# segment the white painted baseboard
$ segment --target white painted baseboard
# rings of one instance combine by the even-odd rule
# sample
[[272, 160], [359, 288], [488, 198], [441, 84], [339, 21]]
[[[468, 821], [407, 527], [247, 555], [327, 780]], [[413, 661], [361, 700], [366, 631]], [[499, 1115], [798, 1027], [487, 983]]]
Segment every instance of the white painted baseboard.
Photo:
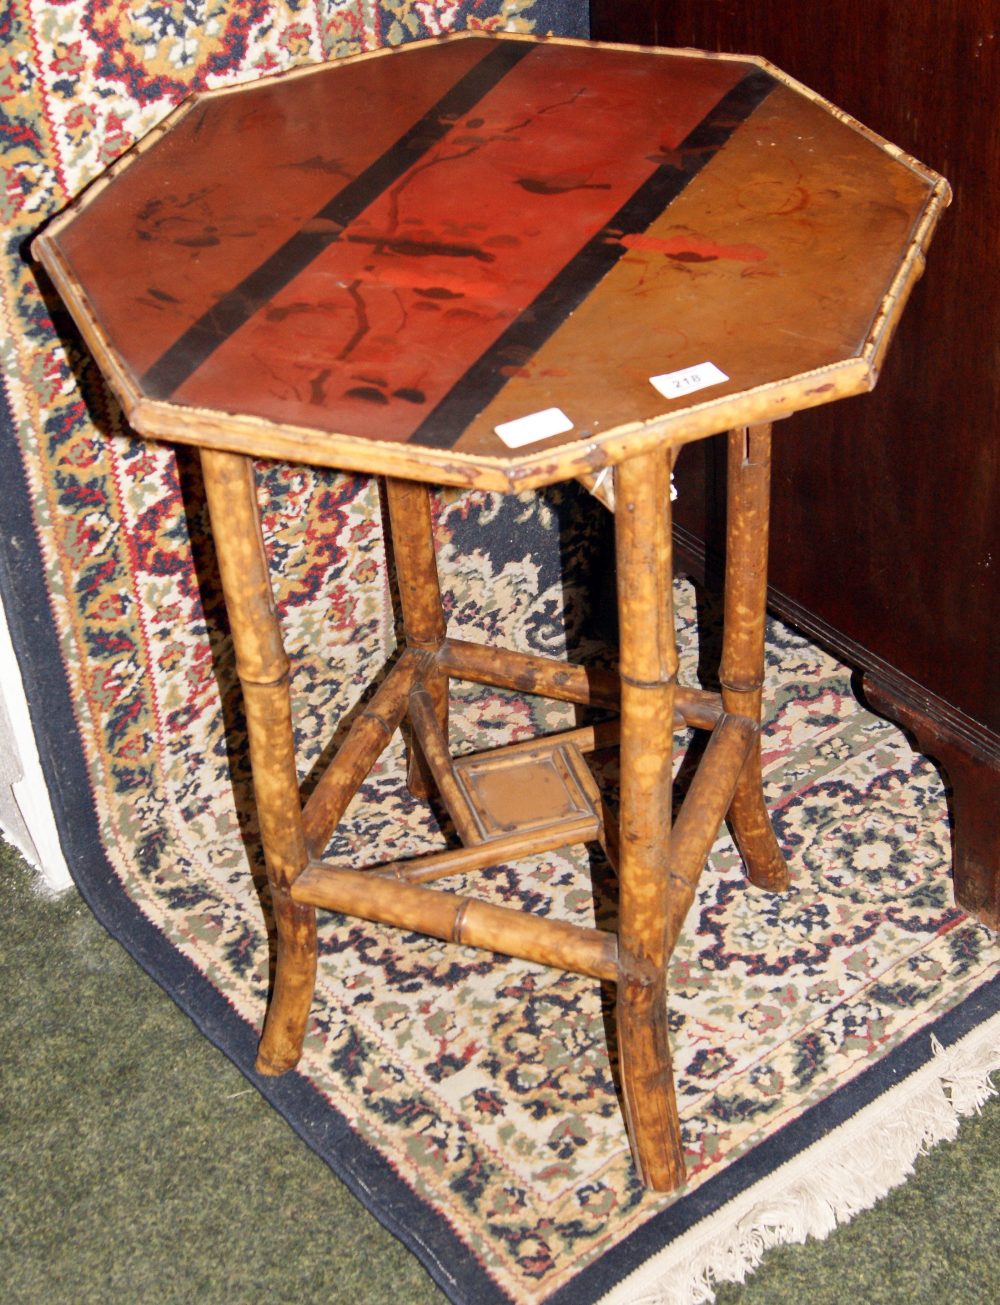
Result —
[[39, 873], [45, 887], [54, 894], [72, 886], [72, 880], [64, 858], [31, 724], [20, 668], [13, 649], [5, 613], [0, 605], [0, 829], [5, 837]]

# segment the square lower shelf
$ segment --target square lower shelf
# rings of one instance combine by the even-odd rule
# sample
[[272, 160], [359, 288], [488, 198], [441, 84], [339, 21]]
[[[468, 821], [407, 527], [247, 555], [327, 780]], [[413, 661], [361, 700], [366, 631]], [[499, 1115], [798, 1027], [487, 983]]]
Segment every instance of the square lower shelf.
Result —
[[582, 817], [591, 816], [594, 822], [594, 838], [602, 833], [602, 806], [595, 782], [580, 751], [573, 743], [542, 739], [535, 742], [454, 759], [456, 778], [473, 812], [483, 842], [492, 842], [518, 833], [539, 832], [561, 824], [578, 824]]

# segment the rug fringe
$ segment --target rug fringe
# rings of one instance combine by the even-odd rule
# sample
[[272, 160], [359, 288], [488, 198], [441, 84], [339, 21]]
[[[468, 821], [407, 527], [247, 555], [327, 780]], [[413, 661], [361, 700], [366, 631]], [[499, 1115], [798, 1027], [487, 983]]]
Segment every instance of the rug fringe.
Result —
[[772, 1246], [826, 1237], [835, 1227], [876, 1203], [913, 1173], [915, 1159], [938, 1142], [955, 1139], [961, 1117], [978, 1112], [987, 1099], [998, 1094], [990, 1076], [1000, 1070], [1000, 1016], [995, 1016], [947, 1049], [931, 1034], [932, 1056], [927, 1063], [835, 1130], [762, 1179], [641, 1266], [601, 1298], [600, 1305], [705, 1305], [715, 1299], [715, 1285], [725, 1281], [744, 1282]]

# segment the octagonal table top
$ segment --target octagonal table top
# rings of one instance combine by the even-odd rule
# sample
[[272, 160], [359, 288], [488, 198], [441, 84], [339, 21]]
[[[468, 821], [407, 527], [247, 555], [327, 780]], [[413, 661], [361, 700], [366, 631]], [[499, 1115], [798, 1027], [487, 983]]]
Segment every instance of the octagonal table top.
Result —
[[501, 489], [529, 487], [600, 469], [657, 443], [676, 444], [869, 389], [949, 192], [946, 182], [760, 59], [558, 40], [461, 35], [297, 70], [191, 98], [116, 163], [36, 239], [35, 247], [135, 428], [147, 436], [355, 470]]

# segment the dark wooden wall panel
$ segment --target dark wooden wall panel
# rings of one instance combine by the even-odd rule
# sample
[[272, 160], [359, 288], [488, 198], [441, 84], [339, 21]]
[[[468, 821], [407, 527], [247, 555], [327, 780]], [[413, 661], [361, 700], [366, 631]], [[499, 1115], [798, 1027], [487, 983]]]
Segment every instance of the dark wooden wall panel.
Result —
[[[946, 765], [955, 788], [956, 874], [970, 875], [966, 903], [996, 921], [1000, 902], [1000, 256], [1000, 0], [656, 0], [593, 0], [591, 34], [596, 38], [760, 53], [950, 179], [956, 196], [931, 249], [926, 277], [915, 290], [875, 394], [802, 414], [776, 431], [771, 576], [775, 608], [826, 640], [867, 673], [873, 698], [916, 731], [923, 747]], [[718, 472], [711, 448], [686, 450], [679, 467], [681, 540], [696, 550], [718, 539]]]

